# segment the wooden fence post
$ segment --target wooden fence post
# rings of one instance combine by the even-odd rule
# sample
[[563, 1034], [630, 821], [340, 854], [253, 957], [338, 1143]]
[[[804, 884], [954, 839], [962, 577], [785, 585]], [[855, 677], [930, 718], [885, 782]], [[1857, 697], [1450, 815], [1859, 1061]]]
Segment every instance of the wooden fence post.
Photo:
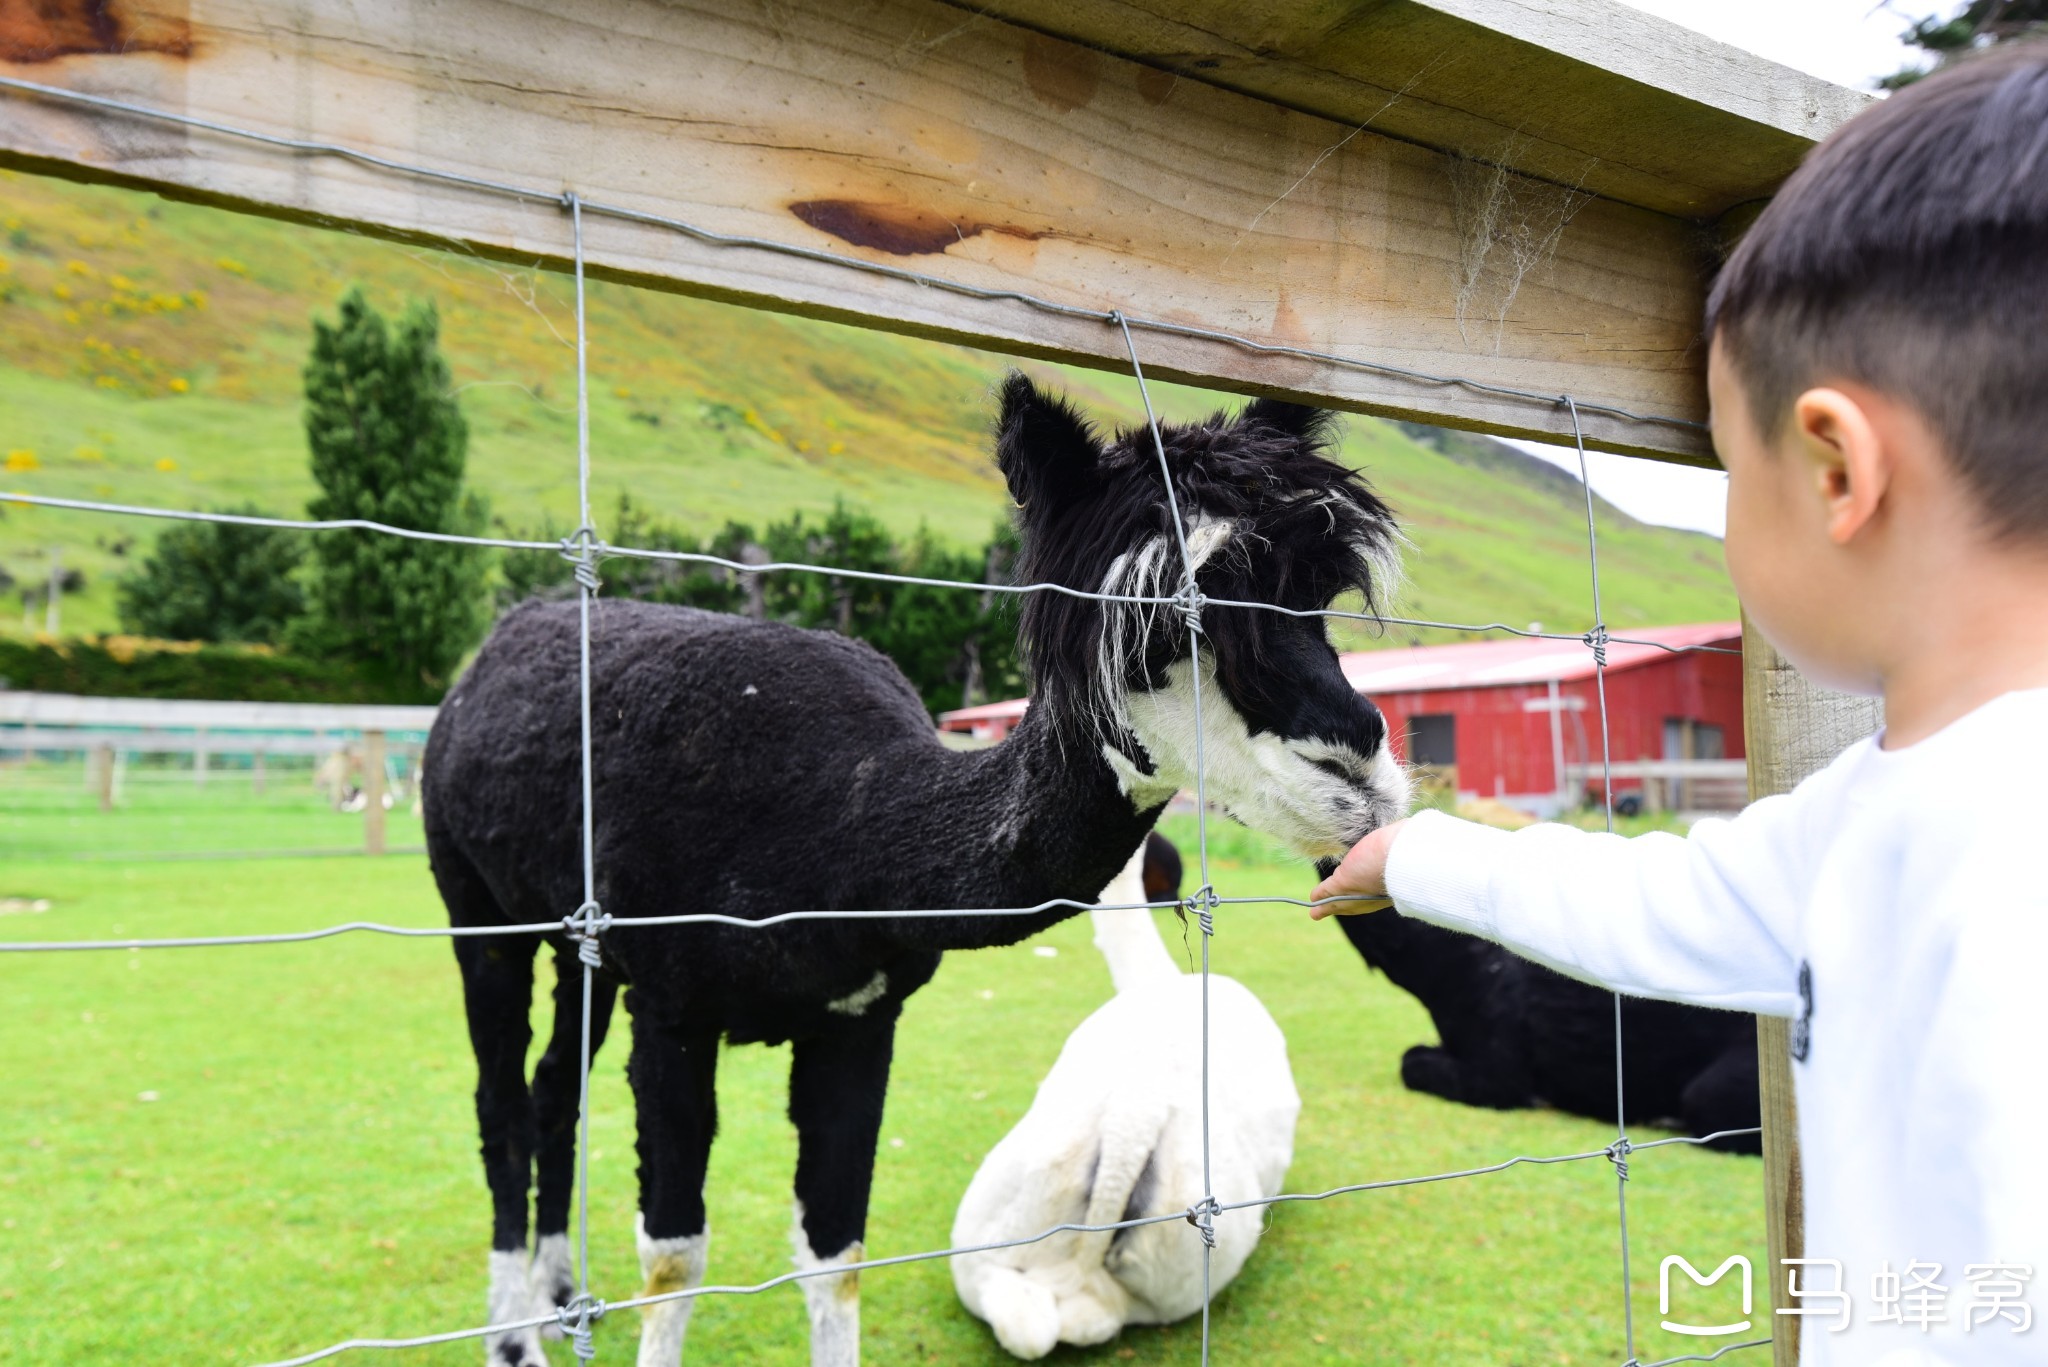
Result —
[[[1745, 739], [1751, 800], [1787, 791], [1882, 724], [1882, 701], [1822, 690], [1801, 677], [1745, 618], [1743, 622]], [[1781, 1259], [1803, 1257], [1803, 1196], [1789, 1049], [1789, 1021], [1759, 1016], [1758, 1038], [1772, 1310], [1793, 1308]], [[1800, 1317], [1772, 1315], [1773, 1367], [1797, 1367]]]
[[103, 812], [112, 811], [114, 804], [114, 783], [115, 755], [112, 745], [103, 743], [94, 750], [95, 778], [99, 808]]
[[365, 852], [370, 855], [383, 855], [386, 846], [384, 797], [385, 781], [386, 735], [381, 729], [364, 731], [364, 780], [363, 784], [365, 832]]

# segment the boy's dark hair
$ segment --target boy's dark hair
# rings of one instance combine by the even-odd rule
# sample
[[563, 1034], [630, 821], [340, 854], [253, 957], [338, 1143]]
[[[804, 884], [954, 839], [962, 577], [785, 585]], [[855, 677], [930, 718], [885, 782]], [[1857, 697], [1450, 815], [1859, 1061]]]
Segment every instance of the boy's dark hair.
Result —
[[2035, 539], [2048, 537], [2048, 42], [2025, 40], [1955, 64], [1864, 112], [1815, 149], [1758, 219], [1722, 270], [1707, 304], [1706, 331], [1721, 340], [1763, 433], [1776, 433], [1800, 391], [1831, 379], [1857, 381], [1903, 399], [1927, 420], [1997, 535]]

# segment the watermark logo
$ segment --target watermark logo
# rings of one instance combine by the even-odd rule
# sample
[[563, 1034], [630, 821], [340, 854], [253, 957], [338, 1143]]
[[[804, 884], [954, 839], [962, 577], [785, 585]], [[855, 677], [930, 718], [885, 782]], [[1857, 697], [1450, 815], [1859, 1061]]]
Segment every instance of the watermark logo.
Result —
[[[1752, 1266], [1744, 1255], [1730, 1255], [1710, 1275], [1703, 1275], [1682, 1255], [1668, 1255], [1661, 1261], [1659, 1275], [1660, 1311], [1662, 1327], [1669, 1332], [1702, 1337], [1722, 1336], [1745, 1332], [1752, 1328], [1751, 1314], [1753, 1301]], [[1732, 1269], [1738, 1269], [1742, 1320], [1716, 1325], [1694, 1325], [1671, 1320], [1672, 1269], [1679, 1268], [1698, 1287], [1711, 1287]]]
[[[2033, 1328], [2034, 1312], [2024, 1297], [2035, 1270], [2030, 1264], [1996, 1262], [1967, 1264], [1962, 1272], [1967, 1294], [1960, 1318], [1951, 1317], [1951, 1285], [1940, 1280], [1944, 1269], [1940, 1263], [1910, 1259], [1901, 1273], [1887, 1260], [1870, 1279], [1870, 1295], [1863, 1321], [1869, 1326], [1893, 1325], [1927, 1334], [1946, 1327], [1966, 1334], [1999, 1327], [2017, 1335]], [[1730, 1255], [1705, 1276], [1682, 1255], [1669, 1255], [1660, 1262], [1659, 1306], [1665, 1331], [1697, 1337], [1722, 1337], [1752, 1329], [1752, 1265], [1744, 1255]], [[1850, 1329], [1854, 1311], [1849, 1283], [1842, 1260], [1800, 1257], [1779, 1259], [1786, 1275], [1786, 1304], [1771, 1311], [1778, 1317], [1820, 1317], [1831, 1334]], [[1696, 1324], [1671, 1319], [1675, 1267], [1697, 1288], [1711, 1288], [1737, 1270], [1743, 1319], [1726, 1323]]]
[[[1843, 1266], [1839, 1259], [1785, 1258], [1779, 1261], [1786, 1269], [1788, 1298], [1799, 1303], [1792, 1307], [1775, 1309], [1777, 1316], [1832, 1316], [1837, 1321], [1829, 1327], [1832, 1333], [1849, 1328], [1852, 1313], [1850, 1296], [1845, 1288]], [[1832, 1286], [1823, 1287], [1815, 1283], [1815, 1269], [1823, 1269], [1831, 1273]], [[1801, 1276], [1801, 1268], [1809, 1269], [1805, 1281]]]

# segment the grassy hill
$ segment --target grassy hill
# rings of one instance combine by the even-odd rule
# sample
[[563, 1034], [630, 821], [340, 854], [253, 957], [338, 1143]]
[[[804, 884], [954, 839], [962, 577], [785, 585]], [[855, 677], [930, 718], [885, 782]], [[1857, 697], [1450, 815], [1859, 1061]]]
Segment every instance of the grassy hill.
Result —
[[[414, 297], [434, 300], [472, 434], [469, 475], [509, 526], [573, 521], [575, 452], [573, 309], [568, 281], [463, 255], [272, 223], [120, 191], [0, 173], [0, 486], [27, 492], [195, 508], [245, 501], [297, 516], [311, 490], [298, 416], [299, 378], [310, 322], [355, 281], [392, 312]], [[847, 497], [906, 533], [921, 523], [960, 545], [979, 544], [1008, 504], [988, 454], [989, 390], [1009, 361], [995, 354], [598, 283], [589, 290], [594, 503], [607, 508], [624, 489], [672, 520], [704, 531], [732, 518], [758, 523]], [[1497, 443], [1359, 418], [1349, 421], [1344, 452], [1394, 505], [1414, 543], [1400, 614], [1444, 620], [1582, 627], [1589, 615], [1580, 486], [1545, 465]], [[1601, 505], [1603, 593], [1615, 626], [1722, 618], [1735, 611], [1715, 540], [1645, 525]], [[115, 578], [159, 530], [153, 521], [0, 506], [0, 568], [19, 582], [46, 579], [51, 552], [86, 575], [86, 589], [63, 600], [65, 632], [112, 630]], [[1120, 376], [1029, 363], [1026, 368], [1120, 423], [1138, 416], [1135, 386]], [[1188, 416], [1230, 401], [1194, 389], [1155, 386], [1165, 416]], [[1350, 644], [1407, 643], [1417, 633], [1396, 629], [1379, 638], [1348, 630]], [[0, 629], [25, 629], [11, 593], [0, 611]]]

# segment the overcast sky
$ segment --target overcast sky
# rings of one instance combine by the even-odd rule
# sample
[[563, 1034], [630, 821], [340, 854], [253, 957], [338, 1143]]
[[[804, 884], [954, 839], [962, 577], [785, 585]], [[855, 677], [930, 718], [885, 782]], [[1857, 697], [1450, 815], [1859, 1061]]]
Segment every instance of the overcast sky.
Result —
[[[1898, 37], [1914, 16], [1954, 9], [1953, 0], [1893, 0], [1889, 6], [1874, 0], [1620, 0], [1630, 6], [1841, 85], [1868, 90], [1876, 78], [1915, 62], [1917, 51], [1902, 44]], [[1594, 489], [1618, 507], [1646, 521], [1722, 534], [1725, 506], [1725, 476], [1718, 472], [1594, 452], [1586, 456]], [[1514, 442], [1519, 447], [1577, 473], [1577, 452], [1533, 442]]]

